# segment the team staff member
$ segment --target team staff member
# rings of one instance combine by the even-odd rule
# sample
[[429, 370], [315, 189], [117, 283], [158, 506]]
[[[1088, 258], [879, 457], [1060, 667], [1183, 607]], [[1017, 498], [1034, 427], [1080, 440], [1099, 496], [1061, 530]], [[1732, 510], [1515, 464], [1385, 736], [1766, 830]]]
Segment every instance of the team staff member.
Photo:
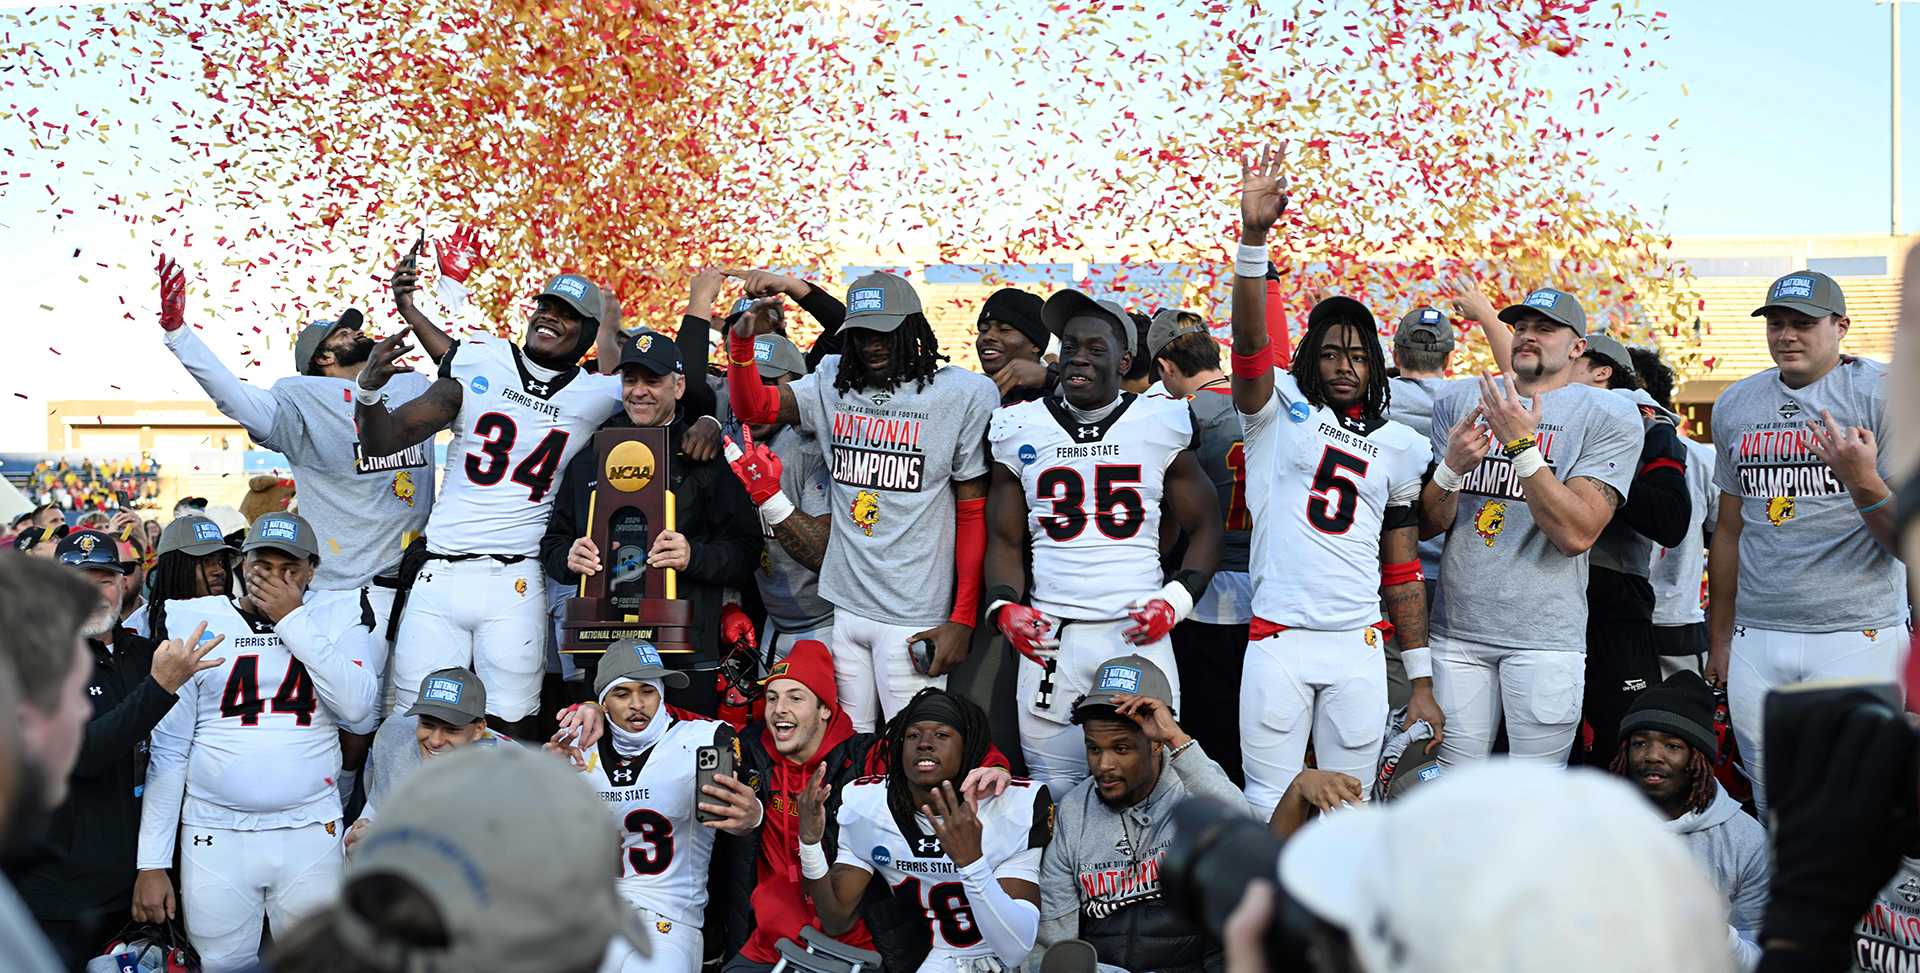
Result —
[[117, 607], [131, 565], [119, 559], [110, 534], [82, 529], [61, 540], [55, 560], [78, 571], [101, 595], [80, 633], [90, 654], [86, 695], [92, 706], [65, 801], [41, 822], [44, 830], [29, 840], [38, 846], [35, 864], [18, 878], [18, 889], [53, 944], [77, 967], [97, 952], [102, 940], [129, 921], [140, 814], [138, 791], [141, 783], [139, 745], [174, 704], [176, 692], [195, 672], [222, 664], [223, 658], [206, 658], [220, 643], [218, 636], [202, 642], [198, 631], [187, 642], [169, 641], [158, 647], [118, 624]]
[[1620, 720], [1637, 696], [1662, 680], [1651, 622], [1656, 602], [1648, 570], [1653, 549], [1683, 543], [1692, 513], [1685, 468], [1689, 455], [1676, 430], [1678, 417], [1659, 409], [1640, 389], [1627, 348], [1606, 334], [1592, 334], [1585, 353], [1572, 365], [1573, 382], [1611, 391], [1635, 403], [1644, 432], [1640, 453], [1626, 498], [1591, 550], [1587, 592], [1588, 608], [1586, 669], [1584, 675], [1583, 712], [1588, 731], [1586, 743], [1576, 742], [1570, 760], [1602, 768], [1613, 763]]
[[215, 596], [173, 604], [174, 628], [194, 626], [230, 638], [226, 663], [199, 673], [180, 688], [178, 702], [155, 728], [140, 827], [134, 918], [154, 922], [176, 917], [175, 899], [167, 874], [180, 839], [181, 901], [187, 931], [209, 973], [244, 968], [256, 960], [264, 919], [280, 930], [325, 903], [335, 890], [341, 857], [341, 801], [333, 779], [339, 767], [338, 722], [364, 720], [376, 707], [377, 684], [365, 663], [374, 650], [374, 633], [364, 625], [358, 598], [335, 592], [312, 592], [307, 585], [320, 559], [314, 529], [299, 515], [276, 513], [257, 518], [243, 543], [245, 595], [236, 600]]
[[1511, 755], [1517, 759], [1564, 764], [1578, 727], [1585, 667], [1587, 553], [1625, 498], [1644, 438], [1635, 408], [1622, 396], [1572, 382], [1573, 364], [1586, 349], [1586, 315], [1577, 299], [1563, 292], [1543, 288], [1499, 313], [1513, 328], [1512, 369], [1506, 381], [1484, 376], [1476, 388], [1459, 388], [1436, 403], [1430, 439], [1441, 460], [1421, 496], [1421, 535], [1448, 534], [1433, 614], [1433, 689], [1448, 722], [1440, 753], [1445, 766], [1486, 757], [1492, 747], [1496, 721], [1504, 713]]
[[1162, 896], [1159, 873], [1166, 849], [1173, 839], [1173, 808], [1191, 797], [1205, 798], [1248, 815], [1242, 794], [1196, 740], [1180, 728], [1165, 700], [1172, 687], [1163, 671], [1141, 656], [1123, 656], [1102, 662], [1094, 690], [1075, 702], [1073, 720], [1082, 729], [1090, 775], [1065, 794], [1058, 805], [1055, 834], [1042, 856], [1040, 924], [1034, 957], [1061, 940], [1080, 939], [1093, 945], [1103, 966], [1162, 973], [1198, 973], [1223, 967], [1219, 944], [1197, 934]]
[[1043, 360], [1050, 343], [1050, 333], [1041, 318], [1043, 298], [1008, 286], [998, 290], [983, 302], [977, 323], [975, 347], [984, 374], [993, 379], [1000, 392], [1002, 406], [1044, 397], [1058, 382], [1059, 370]]
[[1885, 365], [1839, 352], [1850, 323], [1841, 287], [1825, 274], [1800, 270], [1772, 282], [1764, 305], [1752, 315], [1765, 318], [1768, 347], [1776, 366], [1733, 383], [1715, 404], [1713, 426], [1719, 511], [1709, 556], [1709, 681], [1726, 687], [1732, 721], [1757, 804], [1766, 806], [1763, 698], [1773, 686], [1833, 677], [1892, 681], [1906, 637], [1906, 569], [1895, 555], [1889, 467], [1877, 444], [1886, 432]]
[[591, 439], [591, 433], [620, 409], [620, 380], [587, 372], [578, 365], [600, 331], [616, 329], [597, 284], [577, 274], [560, 274], [542, 289], [519, 346], [490, 336], [454, 341], [396, 292], [396, 300], [425, 352], [439, 362], [439, 377], [419, 396], [388, 410], [382, 390], [394, 375], [405, 371], [398, 359], [412, 350], [401, 335], [388, 336], [371, 353], [354, 389], [356, 421], [369, 450], [392, 451], [427, 442], [441, 429], [452, 430], [440, 497], [428, 525], [427, 562], [413, 581], [394, 651], [395, 712], [406, 710], [421, 679], [437, 669], [468, 665], [487, 683], [493, 728], [522, 739], [536, 739], [533, 717], [544, 676], [548, 605], [538, 556], [560, 473]]
[[[920, 687], [945, 685], [946, 675], [965, 658], [978, 610], [988, 465], [983, 432], [1000, 399], [990, 379], [946, 364], [912, 284], [890, 273], [872, 273], [850, 286], [843, 342], [848, 354], [824, 358], [813, 373], [775, 390], [760, 384], [752, 340], [770, 327], [763, 317], [743, 315], [730, 332], [729, 393], [735, 415], [746, 423], [786, 422], [815, 437], [832, 469], [832, 539], [822, 563], [819, 593], [835, 606], [833, 649], [842, 702], [857, 730], [867, 731], [899, 709]], [[923, 668], [912, 656], [914, 643], [929, 643], [932, 657]]]
[[[697, 463], [685, 454], [683, 444], [690, 426], [679, 404], [686, 385], [679, 348], [663, 336], [642, 332], [629, 339], [618, 360], [624, 413], [611, 419], [605, 428], [666, 426], [673, 459], [669, 466], [669, 486], [675, 502], [675, 530], [659, 530], [647, 554], [647, 565], [680, 571], [679, 597], [691, 603], [693, 653], [670, 658], [675, 668], [696, 673], [690, 682], [677, 682], [668, 702], [704, 716], [716, 714], [719, 702], [716, 673], [721, 659], [720, 624], [725, 588], [745, 586], [760, 557], [761, 541], [743, 489], [720, 458]], [[569, 463], [539, 549], [546, 573], [571, 586], [583, 575], [605, 570], [604, 560], [619, 562], [619, 552], [601, 552], [587, 535], [589, 501], [602, 470], [598, 452], [584, 449]]]
[[1252, 516], [1253, 618], [1241, 690], [1241, 731], [1248, 800], [1256, 816], [1265, 821], [1303, 765], [1310, 736], [1320, 768], [1372, 780], [1388, 715], [1381, 600], [1401, 641], [1413, 690], [1407, 721], [1425, 720], [1440, 733], [1446, 724], [1428, 686], [1425, 593], [1418, 570], [1416, 502], [1429, 451], [1411, 429], [1384, 419], [1389, 395], [1381, 346], [1372, 315], [1360, 302], [1335, 296], [1315, 304], [1288, 373], [1275, 372], [1267, 329], [1266, 239], [1288, 203], [1286, 182], [1278, 176], [1281, 156], [1263, 156], [1243, 166], [1241, 249], [1235, 263], [1232, 315], [1234, 346], [1232, 396], [1246, 442], [1248, 508]]
[[[1042, 318], [1060, 340], [1060, 393], [1006, 407], [993, 415], [988, 434], [994, 460], [988, 512], [987, 599], [989, 616], [1024, 658], [1017, 676], [1020, 735], [1029, 772], [1061, 795], [1087, 772], [1082, 734], [1072, 726], [1068, 701], [1092, 690], [1100, 662], [1131, 646], [1166, 669], [1174, 668], [1169, 632], [1189, 613], [1219, 560], [1221, 528], [1213, 487], [1187, 447], [1194, 438], [1185, 402], [1120, 391], [1120, 377], [1132, 362], [1133, 320], [1116, 305], [1067, 289], [1047, 299]], [[1163, 510], [1188, 539], [1179, 571], [1163, 584], [1159, 561]], [[1164, 698], [1178, 706], [1177, 685]]]

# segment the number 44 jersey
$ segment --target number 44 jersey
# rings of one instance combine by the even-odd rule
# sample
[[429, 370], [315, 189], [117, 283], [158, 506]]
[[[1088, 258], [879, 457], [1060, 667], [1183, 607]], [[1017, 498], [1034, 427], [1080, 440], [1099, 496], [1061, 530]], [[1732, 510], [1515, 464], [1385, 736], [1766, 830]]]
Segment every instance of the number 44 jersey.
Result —
[[1130, 602], [1156, 595], [1162, 584], [1159, 563], [1159, 522], [1166, 469], [1192, 440], [1191, 415], [1185, 401], [1123, 393], [1119, 404], [1099, 422], [1079, 422], [1059, 399], [1051, 396], [1006, 407], [993, 414], [988, 434], [994, 460], [1019, 478], [1024, 492], [1032, 553], [1031, 603], [1040, 611], [1062, 618], [1085, 621], [1122, 619]]
[[1279, 625], [1318, 631], [1352, 631], [1380, 620], [1380, 541], [1382, 530], [1416, 524], [1422, 479], [1432, 457], [1428, 440], [1406, 425], [1384, 420], [1365, 420], [1307, 402], [1291, 374], [1277, 372], [1271, 397], [1258, 413], [1241, 416], [1247, 465], [1246, 496], [1252, 521], [1251, 562], [1254, 616]]

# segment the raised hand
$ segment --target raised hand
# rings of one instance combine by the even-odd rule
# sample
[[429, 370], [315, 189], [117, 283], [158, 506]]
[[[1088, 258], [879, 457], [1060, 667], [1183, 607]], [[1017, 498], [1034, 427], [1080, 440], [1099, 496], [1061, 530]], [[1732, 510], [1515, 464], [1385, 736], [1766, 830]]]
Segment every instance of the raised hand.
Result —
[[1448, 280], [1447, 285], [1451, 291], [1453, 308], [1457, 314], [1477, 322], [1483, 322], [1497, 320], [1495, 309], [1480, 287], [1479, 282], [1467, 276], [1460, 276]]
[[718, 268], [709, 268], [695, 274], [690, 283], [688, 312], [691, 317], [710, 317], [714, 303], [717, 301], [726, 278], [726, 273]]
[[735, 834], [744, 834], [759, 826], [764, 810], [754, 791], [732, 776], [723, 774], [713, 777], [713, 783], [702, 787], [703, 799], [697, 804], [698, 810], [723, 816], [719, 819], [701, 823], [706, 827]]
[[1243, 180], [1241, 194], [1242, 221], [1244, 229], [1264, 235], [1285, 212], [1289, 199], [1287, 179], [1281, 171], [1288, 143], [1282, 141], [1277, 148], [1263, 147], [1258, 153], [1246, 152], [1242, 154]]
[[436, 242], [439, 270], [442, 275], [456, 282], [464, 283], [475, 269], [485, 262], [471, 227], [458, 226], [453, 233], [443, 240]]
[[1150, 741], [1173, 749], [1183, 745], [1192, 738], [1179, 727], [1165, 701], [1153, 697], [1128, 694], [1121, 694], [1113, 697], [1117, 714], [1130, 718], [1139, 725]]
[[416, 240], [403, 259], [396, 265], [390, 281], [396, 309], [403, 313], [414, 309], [414, 294], [418, 289], [418, 258], [422, 254], [425, 244], [424, 240]]
[[1807, 421], [1809, 450], [1827, 464], [1841, 484], [1849, 488], [1878, 478], [1877, 462], [1878, 445], [1872, 430], [1862, 427], [1841, 427], [1828, 410], [1822, 408], [1819, 422]]
[[932, 791], [932, 801], [919, 810], [927, 814], [943, 850], [954, 865], [964, 868], [981, 857], [982, 826], [973, 807], [963, 799], [951, 781], [945, 781]]
[[202, 620], [188, 639], [171, 639], [164, 642], [157, 648], [152, 658], [150, 676], [169, 693], [176, 693], [195, 673], [223, 665], [225, 661], [224, 657], [207, 659], [207, 655], [225, 640], [224, 634], [202, 642], [208, 623]]
[[817, 844], [823, 839], [826, 826], [825, 805], [832, 786], [826, 783], [826, 766], [824, 760], [799, 795], [798, 832], [799, 844]]
[[1473, 411], [1461, 418], [1450, 430], [1443, 462], [1452, 471], [1463, 476], [1479, 466], [1489, 452], [1491, 445], [1487, 425], [1481, 421], [1484, 411], [1484, 407], [1476, 407]]
[[797, 278], [761, 270], [728, 269], [723, 271], [726, 276], [741, 280], [747, 297], [758, 299], [783, 294], [799, 301], [807, 292], [807, 284]]
[[304, 594], [301, 590], [284, 580], [278, 575], [256, 562], [245, 569], [247, 584], [247, 599], [271, 621], [276, 624], [303, 604]]
[[747, 424], [741, 424], [741, 432], [744, 449], [729, 437], [725, 438], [724, 452], [729, 464], [746, 489], [752, 502], [757, 506], [761, 505], [781, 490], [782, 463], [766, 444], [755, 444]]
[[377, 389], [383, 387], [392, 376], [412, 370], [399, 360], [415, 349], [407, 343], [405, 333], [401, 332], [381, 339], [372, 350], [357, 379], [358, 384], [364, 389]]
[[160, 281], [160, 292], [161, 310], [160, 323], [164, 331], [172, 332], [184, 326], [184, 317], [186, 290], [184, 271], [172, 258], [162, 255], [156, 268]]
[[1482, 410], [1495, 437], [1503, 444], [1533, 435], [1537, 428], [1540, 408], [1539, 394], [1535, 393], [1531, 398], [1531, 409], [1523, 407], [1518, 395], [1516, 382], [1508, 379], [1503, 390], [1492, 371], [1484, 371], [1480, 381], [1482, 396]]

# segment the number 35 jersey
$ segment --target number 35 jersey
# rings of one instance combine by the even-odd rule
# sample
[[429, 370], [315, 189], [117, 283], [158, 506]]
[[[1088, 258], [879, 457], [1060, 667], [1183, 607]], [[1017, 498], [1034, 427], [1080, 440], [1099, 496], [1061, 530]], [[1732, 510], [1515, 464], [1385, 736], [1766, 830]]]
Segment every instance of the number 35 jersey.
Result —
[[697, 717], [683, 718], [664, 709], [659, 717], [672, 720], [659, 742], [631, 758], [621, 758], [611, 745], [611, 733], [602, 738], [582, 776], [612, 813], [623, 843], [616, 887], [629, 902], [671, 921], [701, 927], [708, 896], [707, 881], [716, 832], [696, 821], [697, 747], [710, 746], [734, 751], [734, 767], [741, 765], [734, 734], [727, 723]]
[[1415, 525], [1422, 480], [1432, 455], [1427, 440], [1407, 426], [1383, 420], [1362, 420], [1307, 402], [1292, 375], [1276, 371], [1272, 396], [1257, 414], [1241, 414], [1247, 470], [1246, 495], [1252, 522], [1251, 559], [1254, 616], [1279, 625], [1319, 631], [1351, 631], [1380, 620], [1380, 540], [1383, 529]]
[[566, 464], [589, 442], [592, 432], [621, 409], [619, 377], [593, 374], [574, 366], [548, 381], [535, 375], [517, 344], [491, 337], [473, 337], [458, 342], [441, 362], [440, 376], [459, 382], [462, 399], [454, 420], [439, 494], [427, 526], [428, 545], [433, 552], [536, 556]]
[[[954, 973], [956, 959], [993, 956], [975, 921], [960, 868], [947, 856], [924, 813], [903, 821], [890, 810], [886, 776], [859, 778], [846, 786], [838, 817], [838, 862], [880, 874], [903, 905], [921, 910], [932, 930], [931, 950], [919, 973]], [[996, 878], [1038, 883], [1041, 856], [1053, 833], [1054, 806], [1047, 786], [1027, 779], [1014, 777], [1003, 794], [983, 799], [978, 808], [982, 855]], [[1025, 961], [1025, 957], [998, 957], [1008, 968]]]
[[1079, 620], [1124, 619], [1128, 603], [1155, 595], [1161, 586], [1158, 543], [1165, 470], [1192, 440], [1191, 415], [1185, 401], [1123, 393], [1118, 407], [1100, 422], [1083, 423], [1075, 419], [1061, 400], [1052, 396], [1004, 407], [992, 415], [988, 435], [994, 460], [1019, 478], [1024, 493], [1032, 554], [1031, 604], [1056, 617]]

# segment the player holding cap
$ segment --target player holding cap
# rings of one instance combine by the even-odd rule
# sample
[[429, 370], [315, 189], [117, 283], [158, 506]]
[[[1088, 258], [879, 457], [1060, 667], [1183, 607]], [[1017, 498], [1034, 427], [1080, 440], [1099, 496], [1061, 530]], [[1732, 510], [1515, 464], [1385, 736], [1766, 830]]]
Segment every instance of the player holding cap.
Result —
[[[764, 811], [752, 791], [727, 774], [715, 777], [716, 787], [706, 795], [696, 793], [697, 749], [708, 746], [740, 756], [733, 731], [728, 724], [674, 711], [665, 704], [665, 687], [685, 688], [688, 673], [666, 667], [652, 644], [630, 638], [614, 643], [600, 659], [594, 684], [597, 697], [607, 716], [607, 732], [590, 753], [550, 742], [546, 749], [567, 752], [619, 824], [623, 834], [618, 889], [652, 929], [650, 957], [628, 956], [622, 969], [626, 973], [695, 973], [701, 966], [708, 877], [716, 828], [743, 835], [758, 827]], [[725, 819], [702, 823], [695, 818], [696, 803]]]
[[328, 901], [339, 882], [341, 801], [334, 780], [340, 766], [339, 723], [366, 720], [374, 712], [377, 687], [370, 664], [377, 642], [362, 620], [359, 598], [307, 590], [320, 560], [313, 528], [299, 515], [274, 513], [256, 519], [243, 543], [245, 595], [236, 600], [222, 595], [172, 602], [170, 628], [227, 636], [227, 662], [197, 674], [178, 690], [178, 700], [152, 733], [152, 760], [144, 793], [134, 905], [136, 918], [155, 923], [175, 917], [174, 894], [166, 874], [180, 839], [181, 903], [188, 933], [209, 973], [243, 968], [256, 959], [264, 918], [279, 930]]
[[[762, 384], [753, 339], [772, 328], [763, 315], [743, 315], [730, 329], [728, 391], [735, 415], [744, 423], [785, 423], [815, 437], [831, 469], [832, 537], [821, 564], [819, 595], [836, 607], [832, 646], [842, 702], [857, 731], [869, 731], [924, 686], [945, 686], [946, 675], [965, 658], [978, 608], [988, 466], [983, 433], [1000, 397], [991, 379], [945, 364], [917, 293], [906, 279], [878, 271], [858, 279], [849, 287], [842, 356], [826, 356], [812, 373], [776, 389]], [[778, 473], [741, 473], [776, 533], [792, 507], [791, 500], [756, 485], [778, 481]]]
[[[986, 574], [988, 613], [1027, 662], [1018, 666], [1019, 729], [1029, 771], [1061, 795], [1088, 774], [1084, 736], [1071, 722], [1071, 701], [1092, 690], [1101, 660], [1133, 649], [1169, 672], [1176, 671], [1169, 633], [1192, 609], [1220, 558], [1222, 528], [1214, 487], [1187, 447], [1194, 437], [1185, 401], [1120, 392], [1136, 340], [1134, 322], [1120, 307], [1069, 289], [1050, 296], [1042, 310], [1042, 321], [1060, 340], [1060, 392], [994, 412], [987, 434], [993, 453]], [[1189, 540], [1180, 571], [1163, 584], [1159, 564], [1162, 503]], [[1178, 684], [1168, 688], [1168, 704], [1178, 706]]]
[[1885, 364], [1840, 353], [1850, 323], [1842, 290], [1829, 276], [1801, 270], [1775, 280], [1755, 317], [1765, 317], [1768, 348], [1776, 366], [1737, 381], [1722, 393], [1713, 410], [1719, 511], [1709, 553], [1709, 681], [1726, 688], [1732, 721], [1757, 804], [1766, 806], [1763, 701], [1771, 687], [1829, 677], [1892, 681], [1906, 638], [1906, 569], [1895, 555], [1889, 462], [1877, 445], [1886, 432]]
[[1586, 351], [1586, 313], [1576, 298], [1561, 291], [1540, 288], [1498, 315], [1513, 328], [1511, 379], [1498, 381], [1489, 372], [1477, 385], [1451, 391], [1436, 403], [1431, 428], [1432, 449], [1441, 459], [1421, 496], [1420, 527], [1425, 538], [1448, 534], [1433, 616], [1433, 691], [1449, 723], [1440, 750], [1443, 766], [1487, 756], [1503, 712], [1513, 758], [1564, 764], [1579, 724], [1585, 668], [1588, 552], [1623, 501], [1644, 439], [1636, 408], [1622, 396], [1572, 381], [1574, 363]]
[[1232, 320], [1234, 338], [1232, 396], [1245, 436], [1248, 509], [1252, 518], [1253, 621], [1241, 689], [1241, 731], [1248, 801], [1258, 819], [1268, 820], [1285, 789], [1302, 768], [1310, 735], [1320, 768], [1372, 780], [1388, 713], [1382, 596], [1415, 687], [1408, 720], [1426, 719], [1438, 732], [1444, 723], [1427, 682], [1425, 595], [1418, 566], [1415, 504], [1429, 457], [1428, 446], [1410, 429], [1383, 418], [1389, 395], [1381, 346], [1370, 311], [1350, 298], [1332, 297], [1315, 304], [1288, 373], [1275, 372], [1266, 325], [1266, 239], [1288, 203], [1286, 182], [1279, 174], [1282, 154], [1248, 161], [1243, 170], [1241, 249], [1235, 263]]
[[393, 375], [406, 371], [398, 360], [413, 349], [399, 334], [376, 345], [355, 386], [356, 422], [369, 449], [382, 453], [426, 442], [444, 427], [452, 430], [439, 504], [428, 524], [427, 562], [412, 585], [394, 649], [395, 713], [406, 710], [421, 679], [438, 668], [470, 666], [488, 686], [493, 729], [525, 740], [536, 736], [527, 720], [537, 708], [544, 669], [548, 611], [544, 575], [536, 558], [561, 473], [599, 425], [622, 408], [619, 378], [589, 373], [578, 364], [607, 320], [601, 288], [581, 275], [556, 275], [539, 294], [521, 346], [486, 335], [454, 342], [409, 304], [405, 307], [422, 348], [439, 362], [439, 376], [422, 395], [389, 411], [381, 391]]

